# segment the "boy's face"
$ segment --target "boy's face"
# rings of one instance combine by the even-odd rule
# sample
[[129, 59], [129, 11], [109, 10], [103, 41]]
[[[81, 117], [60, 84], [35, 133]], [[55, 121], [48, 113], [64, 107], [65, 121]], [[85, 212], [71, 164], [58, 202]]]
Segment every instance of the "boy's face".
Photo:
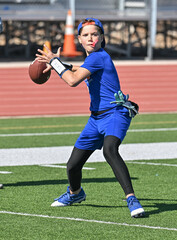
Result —
[[103, 34], [101, 34], [98, 27], [94, 25], [87, 25], [83, 27], [79, 36], [78, 37], [80, 44], [82, 44], [82, 45], [85, 50], [87, 55], [89, 55], [91, 53], [96, 51], [101, 48], [101, 44], [103, 40]]

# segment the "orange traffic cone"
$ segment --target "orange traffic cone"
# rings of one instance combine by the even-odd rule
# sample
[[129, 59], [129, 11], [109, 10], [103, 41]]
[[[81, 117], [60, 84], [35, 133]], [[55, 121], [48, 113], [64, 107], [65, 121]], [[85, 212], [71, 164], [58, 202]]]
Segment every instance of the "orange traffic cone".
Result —
[[[51, 49], [51, 45], [50, 41], [46, 41], [45, 44], [49, 49], [50, 51]], [[45, 47], [43, 47], [43, 51], [47, 53], [47, 51]]]
[[62, 50], [61, 55], [68, 57], [74, 57], [83, 55], [83, 53], [82, 52], [78, 52], [76, 49], [76, 47], [74, 41], [74, 29], [73, 25], [72, 14], [71, 10], [68, 10], [68, 12], [66, 20], [65, 34], [64, 38], [63, 51]]

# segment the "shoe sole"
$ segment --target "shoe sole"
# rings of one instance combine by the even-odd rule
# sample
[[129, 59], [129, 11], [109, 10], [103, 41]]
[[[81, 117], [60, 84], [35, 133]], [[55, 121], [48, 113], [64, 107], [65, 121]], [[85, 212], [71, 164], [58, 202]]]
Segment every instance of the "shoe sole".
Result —
[[131, 217], [136, 218], [144, 217], [145, 213], [143, 208], [139, 208], [131, 212]]
[[132, 216], [132, 218], [141, 218], [145, 216], [145, 212]]

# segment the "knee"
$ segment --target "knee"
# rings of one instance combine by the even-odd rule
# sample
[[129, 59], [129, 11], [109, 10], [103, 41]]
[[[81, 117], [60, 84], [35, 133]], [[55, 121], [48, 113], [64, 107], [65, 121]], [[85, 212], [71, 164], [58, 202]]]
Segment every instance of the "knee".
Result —
[[69, 160], [67, 164], [67, 172], [70, 173], [74, 172], [76, 168], [76, 166], [72, 163], [73, 162]]
[[114, 136], [106, 136], [104, 140], [103, 150], [103, 154], [106, 159], [107, 160], [111, 158], [113, 156], [118, 153], [118, 149], [121, 142], [122, 141], [118, 138]]

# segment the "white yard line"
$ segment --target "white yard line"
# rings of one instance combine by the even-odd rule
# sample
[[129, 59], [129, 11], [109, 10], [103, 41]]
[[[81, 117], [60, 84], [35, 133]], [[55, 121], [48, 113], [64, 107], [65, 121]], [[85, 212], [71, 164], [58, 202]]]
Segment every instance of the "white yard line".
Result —
[[73, 218], [67, 217], [61, 217], [45, 215], [34, 214], [24, 213], [16, 212], [4, 211], [0, 211], [0, 214], [18, 215], [20, 216], [31, 217], [35, 217], [51, 219], [65, 220], [72, 221], [86, 222], [91, 223], [105, 224], [110, 225], [124, 226], [129, 227], [133, 227], [142, 228], [158, 230], [176, 231], [177, 231], [177, 228], [172, 228], [157, 226], [150, 226], [146, 225], [132, 224], [125, 223], [101, 221], [92, 219]]
[[[67, 166], [60, 165], [56, 165], [44, 164], [46, 165], [41, 165], [39, 166], [46, 167], [59, 168], [65, 168], [66, 170]], [[84, 167], [81, 169], [86, 170], [95, 170], [95, 168], [92, 168]]]
[[[4, 149], [0, 149], [0, 166], [8, 166], [29, 165], [53, 164], [59, 164], [67, 162], [69, 158], [73, 148], [73, 146], [56, 147], [22, 148]], [[161, 143], [148, 143], [126, 144], [122, 144], [120, 147], [120, 153], [125, 161], [136, 160], [142, 160], [165, 159], [173, 159], [177, 158], [177, 142], [163, 142]], [[103, 155], [102, 150], [96, 150], [89, 158], [88, 162], [101, 162], [105, 161]]]
[[52, 132], [54, 133], [50, 132], [52, 133], [27, 133], [11, 134], [0, 134], [0, 137], [16, 137], [20, 136], [18, 137], [25, 136], [41, 136], [56, 135], [71, 135], [80, 134], [80, 132]]
[[177, 164], [171, 164], [163, 163], [159, 163], [145, 162], [134, 162], [136, 161], [131, 162], [127, 161], [127, 163], [138, 164], [146, 165], [161, 166], [162, 166], [177, 167]]
[[[76, 132], [57, 132], [41, 133], [26, 133], [10, 134], [0, 134], [0, 137], [16, 137], [27, 136], [25, 137], [30, 136], [45, 136], [52, 135], [50, 136], [55, 135], [76, 135], [81, 133], [78, 131]], [[170, 131], [177, 131], [177, 128], [156, 128], [152, 129], [131, 129], [127, 131], [129, 132], [153, 132]]]
[[5, 171], [0, 171], [0, 174], [11, 174], [13, 172]]
[[154, 132], [169, 131], [177, 131], [177, 128], [155, 128], [151, 129], [131, 129], [127, 131], [129, 132]]

